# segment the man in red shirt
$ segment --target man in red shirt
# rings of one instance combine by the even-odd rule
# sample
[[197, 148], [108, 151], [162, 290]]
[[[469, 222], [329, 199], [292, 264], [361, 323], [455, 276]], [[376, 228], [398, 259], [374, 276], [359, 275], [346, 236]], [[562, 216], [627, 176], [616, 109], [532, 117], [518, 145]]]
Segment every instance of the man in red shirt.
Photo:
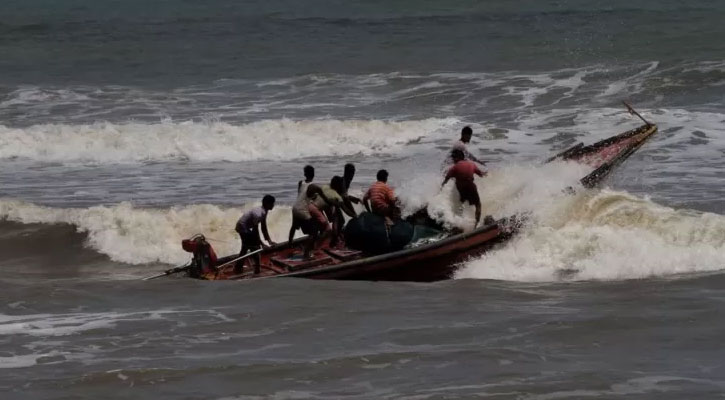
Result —
[[480, 221], [481, 211], [481, 207], [480, 198], [474, 180], [474, 174], [483, 177], [486, 173], [482, 172], [474, 162], [466, 160], [463, 151], [454, 148], [451, 155], [455, 164], [449, 169], [443, 182], [442, 187], [453, 177], [456, 182], [456, 187], [459, 193], [461, 203], [468, 202], [475, 206], [476, 227]]

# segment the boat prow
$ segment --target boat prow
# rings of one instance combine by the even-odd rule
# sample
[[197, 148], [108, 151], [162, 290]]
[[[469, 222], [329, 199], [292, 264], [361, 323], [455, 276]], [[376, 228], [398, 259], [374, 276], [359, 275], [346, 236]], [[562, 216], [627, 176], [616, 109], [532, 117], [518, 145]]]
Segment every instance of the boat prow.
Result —
[[547, 162], [556, 160], [573, 161], [591, 166], [594, 170], [579, 181], [587, 188], [593, 188], [600, 184], [616, 167], [627, 159], [639, 149], [658, 129], [656, 124], [646, 124], [637, 128], [603, 140], [588, 146], [579, 143], [569, 148], [563, 152], [551, 158]]

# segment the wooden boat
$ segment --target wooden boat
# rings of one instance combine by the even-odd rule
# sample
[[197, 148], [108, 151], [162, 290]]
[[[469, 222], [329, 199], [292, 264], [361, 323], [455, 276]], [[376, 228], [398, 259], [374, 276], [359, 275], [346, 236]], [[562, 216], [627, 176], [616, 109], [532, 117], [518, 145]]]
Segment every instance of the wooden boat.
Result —
[[[241, 274], [235, 274], [232, 262], [238, 255], [231, 255], [218, 260], [217, 264], [223, 267], [201, 276], [202, 279], [215, 280], [244, 279], [261, 279], [275, 277], [293, 277], [325, 279], [413, 281], [425, 282], [449, 279], [455, 271], [456, 266], [467, 259], [477, 256], [508, 239], [515, 234], [520, 224], [515, 216], [495, 221], [470, 232], [458, 233], [448, 233], [442, 238], [398, 251], [380, 255], [371, 255], [343, 247], [330, 248], [327, 242], [323, 242], [310, 260], [301, 260], [301, 245], [305, 238], [301, 238], [289, 243], [279, 244], [264, 250], [261, 254], [262, 263], [261, 272], [255, 276], [247, 265]], [[602, 182], [614, 168], [625, 160], [646, 142], [657, 130], [656, 124], [647, 124], [588, 146], [578, 143], [546, 161], [562, 160], [588, 164], [594, 171], [581, 179], [583, 186], [590, 188]]]
[[563, 152], [551, 158], [547, 162], [558, 160], [573, 161], [589, 165], [596, 169], [580, 180], [582, 185], [587, 188], [595, 187], [608, 176], [615, 167], [624, 161], [641, 147], [657, 130], [657, 125], [647, 123], [637, 128], [603, 140], [588, 146], [579, 143], [569, 148]]

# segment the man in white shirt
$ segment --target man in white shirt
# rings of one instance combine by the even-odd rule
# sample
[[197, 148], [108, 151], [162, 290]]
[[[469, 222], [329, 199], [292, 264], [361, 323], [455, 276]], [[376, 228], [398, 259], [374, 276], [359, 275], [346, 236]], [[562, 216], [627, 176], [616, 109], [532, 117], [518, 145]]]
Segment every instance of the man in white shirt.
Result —
[[[262, 206], [254, 208], [244, 213], [237, 223], [235, 229], [238, 233], [242, 242], [242, 246], [239, 255], [240, 258], [247, 253], [267, 246], [263, 244], [259, 234], [259, 225], [261, 225], [263, 236], [270, 246], [275, 244], [270, 238], [267, 227], [266, 221], [268, 212], [274, 208], [275, 202], [275, 198], [270, 195], [264, 195], [262, 202]], [[261, 257], [258, 253], [254, 258], [254, 274], [260, 274]], [[235, 272], [241, 274], [244, 262], [241, 260], [235, 264]]]
[[480, 161], [467, 150], [467, 145], [471, 140], [473, 132], [471, 126], [465, 126], [462, 130], [460, 139], [454, 143], [448, 155], [447, 160], [447, 164], [453, 164], [452, 153], [455, 150], [459, 150], [463, 152], [465, 159], [475, 162], [484, 166], [487, 163], [484, 161]]

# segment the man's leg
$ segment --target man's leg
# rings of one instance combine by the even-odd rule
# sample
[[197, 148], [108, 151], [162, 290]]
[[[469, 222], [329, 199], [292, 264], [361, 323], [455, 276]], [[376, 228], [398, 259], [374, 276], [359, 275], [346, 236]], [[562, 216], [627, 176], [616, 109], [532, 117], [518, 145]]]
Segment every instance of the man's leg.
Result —
[[[250, 234], [249, 243], [250, 241], [250, 246], [249, 251], [255, 251], [261, 248], [261, 243], [259, 237], [259, 231], [255, 228]], [[253, 261], [249, 260], [253, 264], [254, 270], [254, 275], [259, 274], [261, 270], [261, 254], [257, 253], [252, 257]]]
[[478, 193], [477, 188], [472, 181], [469, 185], [461, 185], [458, 189], [462, 206], [464, 202], [467, 202], [475, 207], [475, 223], [474, 228], [479, 225], [481, 214], [481, 206], [480, 197]]
[[474, 183], [473, 185], [472, 183], [471, 194], [471, 201], [475, 207], [475, 223], [474, 228], [478, 226], [480, 220], [481, 214], [481, 204], [480, 197], [478, 193], [477, 188]]
[[[239, 257], [241, 257], [246, 254], [249, 250], [248, 246], [246, 245], [248, 244], [243, 235], [240, 234], [240, 238], [242, 242], [242, 244], [240, 252], [238, 256]], [[238, 274], [242, 272], [243, 270], [244, 264], [244, 260], [239, 260], [235, 262], [234, 273]]]
[[334, 216], [335, 222], [333, 225], [333, 235], [330, 242], [330, 247], [335, 247], [340, 239], [342, 232], [342, 228], [344, 224], [344, 218], [342, 214], [342, 210], [338, 208]]
[[292, 222], [289, 233], [288, 241], [291, 245], [292, 240], [293, 241], [296, 230], [300, 227], [300, 223], [298, 219], [293, 212]]
[[309, 237], [305, 244], [303, 259], [307, 259], [311, 258], [311, 253], [314, 248], [316, 240], [318, 236], [318, 231], [317, 229], [313, 229], [311, 233], [308, 235]]
[[481, 206], [480, 201], [475, 204], [475, 223], [474, 227], [478, 226], [480, 220], [481, 214]]

